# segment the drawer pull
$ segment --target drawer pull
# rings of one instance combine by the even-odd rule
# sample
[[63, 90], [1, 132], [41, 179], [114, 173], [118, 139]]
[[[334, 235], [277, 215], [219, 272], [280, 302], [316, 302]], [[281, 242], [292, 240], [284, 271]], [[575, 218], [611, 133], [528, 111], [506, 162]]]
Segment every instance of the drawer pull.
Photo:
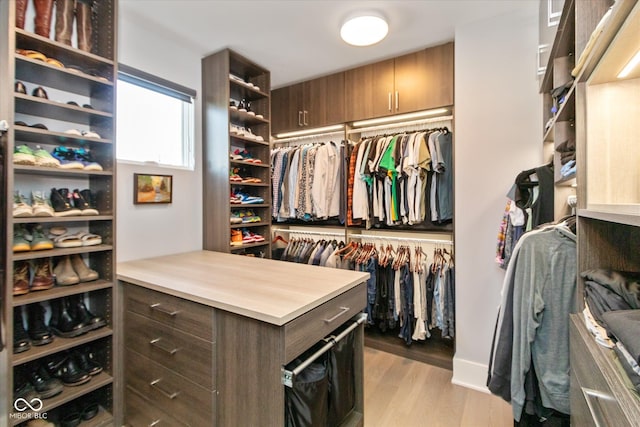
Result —
[[605, 393], [595, 390], [583, 387], [582, 386], [582, 391], [590, 412], [596, 426], [597, 427], [605, 427], [604, 417], [602, 409], [600, 403], [600, 399], [604, 400], [615, 401], [613, 397]]
[[156, 389], [167, 398], [172, 400], [176, 398], [180, 393], [179, 391], [173, 392], [168, 392], [159, 386], [159, 384], [161, 381], [160, 377], [150, 382], [149, 384]]
[[155, 303], [150, 305], [151, 309], [170, 316], [174, 317], [181, 312], [177, 310], [172, 311], [164, 309], [161, 307], [161, 303]]
[[351, 309], [348, 307], [340, 307], [340, 312], [334, 316], [328, 319], [324, 319], [325, 324], [326, 323], [330, 323], [337, 319], [339, 317], [343, 315], [349, 311]]
[[148, 424], [148, 427], [154, 427], [158, 425], [158, 423], [159, 425], [161, 421], [160, 419], [156, 419], [156, 420], [151, 422], [151, 423]]
[[173, 355], [180, 349], [178, 348], [173, 348], [171, 349], [166, 347], [161, 344], [160, 344], [162, 340], [161, 338], [156, 338], [149, 341], [149, 345], [150, 344], [163, 351], [171, 355]]

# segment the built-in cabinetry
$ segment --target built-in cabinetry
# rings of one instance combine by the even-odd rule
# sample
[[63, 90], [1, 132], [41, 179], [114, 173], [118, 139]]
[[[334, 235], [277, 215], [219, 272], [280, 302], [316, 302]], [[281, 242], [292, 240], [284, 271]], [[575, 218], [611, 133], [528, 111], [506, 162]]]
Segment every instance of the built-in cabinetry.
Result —
[[[94, 416], [83, 425], [119, 425], [120, 409], [114, 377], [117, 369], [113, 356], [116, 345], [114, 306], [115, 300], [115, 189], [116, 173], [115, 150], [115, 93], [117, 73], [116, 39], [117, 5], [116, 0], [102, 0], [89, 9], [93, 29], [88, 31], [89, 43], [78, 49], [75, 41], [70, 45], [59, 42], [33, 32], [31, 11], [24, 28], [17, 27], [18, 2], [0, 2], [0, 65], [0, 120], [6, 120], [10, 128], [2, 138], [3, 207], [2, 262], [2, 333], [5, 349], [0, 355], [0, 425], [15, 425], [38, 416], [59, 422], [80, 413]], [[23, 208], [21, 216], [14, 216], [14, 193], [19, 192], [32, 204], [32, 192], [41, 192], [47, 201], [53, 188], [85, 191], [85, 199], [94, 209], [77, 210], [73, 214], [36, 216], [27, 208]], [[33, 163], [26, 149], [16, 156], [15, 148], [23, 145], [34, 151], [40, 149], [50, 153], [56, 149], [75, 154], [76, 159], [87, 153], [99, 166], [82, 163], [73, 169]], [[70, 316], [75, 326], [73, 330], [65, 330], [61, 321], [56, 321], [58, 332], [44, 339], [14, 348], [14, 339], [23, 327], [30, 333], [37, 328], [51, 328], [57, 315]], [[63, 378], [64, 386], [50, 389], [46, 399], [42, 393], [18, 395], [17, 388], [22, 392], [39, 369]], [[67, 375], [72, 360], [77, 364], [80, 353], [91, 355], [98, 366], [74, 379]], [[39, 238], [47, 236], [54, 228], [57, 234], [66, 233], [67, 237], [59, 242], [36, 245]], [[23, 83], [27, 93], [13, 92], [15, 82]], [[18, 241], [23, 233], [32, 238], [28, 243]], [[81, 309], [92, 318], [81, 321]], [[79, 281], [69, 279], [72, 272]], [[57, 277], [51, 275], [54, 266]]]
[[345, 113], [344, 73], [341, 72], [273, 90], [271, 94], [272, 114], [272, 133], [277, 134], [282, 132], [298, 130], [305, 128], [314, 128], [343, 122]]
[[[269, 256], [270, 248], [270, 72], [228, 48], [202, 59], [203, 99], [203, 213], [204, 222], [203, 248], [216, 251], [249, 254], [257, 256]], [[248, 223], [241, 219], [248, 215], [256, 220]]]
[[[615, 3], [576, 80], [576, 130], [578, 154], [578, 272], [598, 268], [626, 271], [640, 271], [640, 255], [637, 249], [640, 237], [640, 178], [637, 165], [639, 155], [640, 124], [637, 119], [640, 112], [640, 68], [636, 66], [627, 76], [620, 75], [625, 66], [640, 50], [640, 4], [635, 0], [620, 0]], [[634, 426], [640, 424], [640, 400], [630, 384], [614, 352], [598, 345], [586, 329], [582, 317], [576, 314], [572, 319], [571, 352], [572, 381], [571, 386], [571, 408], [573, 425], [601, 425]], [[579, 303], [583, 307], [584, 281], [578, 277]], [[581, 2], [576, 1], [576, 17], [580, 16]], [[576, 31], [576, 47], [579, 40]]]
[[125, 422], [132, 426], [164, 425], [221, 426], [260, 425], [285, 426], [285, 383], [296, 379], [287, 370], [289, 364], [320, 342], [322, 346], [332, 341], [323, 339], [339, 328], [355, 325], [354, 353], [351, 365], [355, 396], [353, 408], [337, 426], [363, 426], [363, 339], [360, 313], [366, 305], [366, 273], [323, 269], [312, 266], [233, 256], [216, 252], [200, 251], [118, 264], [118, 274], [125, 301], [124, 308], [127, 327], [124, 331], [124, 351], [126, 407]]

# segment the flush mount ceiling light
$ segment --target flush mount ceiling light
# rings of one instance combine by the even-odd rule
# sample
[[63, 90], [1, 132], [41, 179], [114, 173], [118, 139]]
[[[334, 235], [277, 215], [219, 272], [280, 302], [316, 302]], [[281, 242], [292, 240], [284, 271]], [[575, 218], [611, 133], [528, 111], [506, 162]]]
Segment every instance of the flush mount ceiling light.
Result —
[[365, 14], [348, 19], [342, 26], [340, 33], [342, 39], [347, 43], [356, 46], [368, 46], [379, 42], [386, 37], [388, 30], [388, 25], [383, 17], [373, 14]]

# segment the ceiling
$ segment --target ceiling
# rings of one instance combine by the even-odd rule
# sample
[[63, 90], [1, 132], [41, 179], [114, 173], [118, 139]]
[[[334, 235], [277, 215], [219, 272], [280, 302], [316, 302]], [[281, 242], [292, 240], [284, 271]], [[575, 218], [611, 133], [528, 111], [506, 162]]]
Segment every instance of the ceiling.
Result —
[[[271, 71], [273, 88], [366, 63], [396, 56], [403, 53], [453, 40], [456, 26], [507, 13], [518, 8], [518, 2], [538, 0], [416, 0], [408, 1], [390, 0], [386, 1], [282, 0], [119, 0], [120, 13], [128, 16], [127, 22], [147, 21], [145, 26], [154, 28], [202, 56], [229, 47]], [[355, 12], [368, 10], [377, 11], [385, 16], [389, 24], [389, 35], [380, 43], [367, 47], [351, 47], [340, 39], [339, 30], [344, 20]]]

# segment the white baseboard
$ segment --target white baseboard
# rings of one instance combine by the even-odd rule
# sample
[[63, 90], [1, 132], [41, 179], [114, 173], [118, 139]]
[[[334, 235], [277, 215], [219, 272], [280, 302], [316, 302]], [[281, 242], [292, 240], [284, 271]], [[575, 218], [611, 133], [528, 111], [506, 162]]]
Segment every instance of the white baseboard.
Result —
[[454, 356], [453, 361], [453, 372], [452, 383], [458, 385], [489, 394], [490, 393], [486, 385], [488, 366], [484, 364], [461, 359]]

